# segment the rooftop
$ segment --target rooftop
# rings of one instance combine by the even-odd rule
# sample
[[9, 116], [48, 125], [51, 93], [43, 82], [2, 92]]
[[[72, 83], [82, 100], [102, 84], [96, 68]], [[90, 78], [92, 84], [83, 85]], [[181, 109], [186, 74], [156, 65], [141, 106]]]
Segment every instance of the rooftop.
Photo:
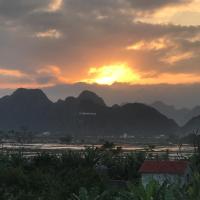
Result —
[[187, 161], [179, 161], [181, 160], [173, 161], [167, 161], [151, 160], [147, 160], [149, 161], [144, 161], [144, 162], [141, 167], [139, 171], [141, 173], [161, 173], [178, 174], [183, 174], [187, 168], [189, 164], [189, 162]]

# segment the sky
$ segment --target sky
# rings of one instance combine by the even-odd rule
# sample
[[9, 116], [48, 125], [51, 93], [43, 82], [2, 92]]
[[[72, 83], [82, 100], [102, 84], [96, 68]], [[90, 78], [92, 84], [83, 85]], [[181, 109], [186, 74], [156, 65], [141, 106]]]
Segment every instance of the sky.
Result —
[[132, 85], [189, 84], [200, 84], [200, 0], [80, 0], [0, 0], [0, 89], [4, 90], [8, 88], [14, 89], [19, 87], [36, 88], [54, 87], [58, 85], [71, 84], [79, 82], [84, 82], [90, 84], [106, 85], [111, 88], [113, 83], [123, 83]]

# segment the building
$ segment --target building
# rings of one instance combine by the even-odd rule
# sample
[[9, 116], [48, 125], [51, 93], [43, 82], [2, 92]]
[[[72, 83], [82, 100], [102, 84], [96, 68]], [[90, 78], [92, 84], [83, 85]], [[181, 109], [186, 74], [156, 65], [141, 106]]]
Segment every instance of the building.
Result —
[[149, 161], [144, 161], [139, 171], [141, 174], [142, 178], [142, 182], [145, 187], [152, 179], [157, 181], [161, 184], [162, 184], [166, 181], [169, 183], [177, 183], [183, 185], [188, 183], [190, 179], [191, 172], [188, 161], [175, 160], [171, 161], [169, 160], [165, 161], [155, 160], [147, 160]]

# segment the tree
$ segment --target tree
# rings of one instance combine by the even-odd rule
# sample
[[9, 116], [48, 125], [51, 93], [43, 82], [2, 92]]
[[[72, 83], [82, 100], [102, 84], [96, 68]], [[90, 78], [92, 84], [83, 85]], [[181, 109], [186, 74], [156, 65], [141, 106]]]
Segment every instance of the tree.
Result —
[[106, 141], [102, 146], [101, 148], [105, 150], [106, 149], [114, 149], [115, 148], [115, 144], [112, 142]]

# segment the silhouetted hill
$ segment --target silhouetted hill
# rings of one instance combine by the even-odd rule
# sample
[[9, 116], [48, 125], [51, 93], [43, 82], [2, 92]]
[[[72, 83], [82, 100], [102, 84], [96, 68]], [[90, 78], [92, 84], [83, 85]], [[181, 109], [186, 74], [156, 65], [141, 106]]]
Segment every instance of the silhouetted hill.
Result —
[[101, 98], [93, 92], [87, 90], [83, 91], [78, 97], [78, 100], [81, 101], [90, 101], [96, 104], [98, 104], [104, 106], [106, 105], [103, 99]]
[[15, 101], [17, 103], [28, 103], [32, 105], [33, 103], [37, 105], [43, 105], [51, 103], [51, 102], [47, 97], [42, 90], [38, 89], [29, 89], [19, 88], [10, 96], [10, 100]]
[[176, 123], [173, 120], [169, 119], [155, 109], [144, 104], [138, 103], [129, 103], [117, 108], [111, 108], [114, 110], [110, 113], [112, 113], [113, 117], [118, 119], [113, 121], [116, 123], [123, 124], [123, 132], [129, 133], [130, 134], [132, 133], [136, 135], [141, 135], [139, 134], [148, 135], [165, 134], [169, 134], [176, 131], [178, 127]]
[[26, 89], [17, 89], [12, 95], [8, 96], [6, 96], [0, 99], [0, 128], [3, 129], [18, 129], [22, 126], [26, 126], [30, 128], [30, 129], [34, 129], [37, 127], [39, 130], [44, 125], [48, 126], [48, 122], [47, 118], [49, 110], [53, 103], [51, 102], [41, 90], [36, 89], [32, 90]]
[[69, 134], [88, 135], [121, 135], [125, 133], [132, 135], [149, 135], [170, 134], [176, 132], [178, 128], [177, 124], [172, 120], [168, 118], [153, 108], [144, 104], [136, 103], [131, 103], [121, 106], [117, 105], [110, 107], [106, 106], [103, 99], [98, 96], [94, 93], [89, 91], [84, 91], [77, 97], [68, 97], [64, 100], [60, 100], [55, 103], [51, 102], [41, 90], [17, 89], [12, 95], [4, 97], [0, 99], [0, 129], [19, 129], [22, 125], [33, 131], [43, 131], [64, 132]]

